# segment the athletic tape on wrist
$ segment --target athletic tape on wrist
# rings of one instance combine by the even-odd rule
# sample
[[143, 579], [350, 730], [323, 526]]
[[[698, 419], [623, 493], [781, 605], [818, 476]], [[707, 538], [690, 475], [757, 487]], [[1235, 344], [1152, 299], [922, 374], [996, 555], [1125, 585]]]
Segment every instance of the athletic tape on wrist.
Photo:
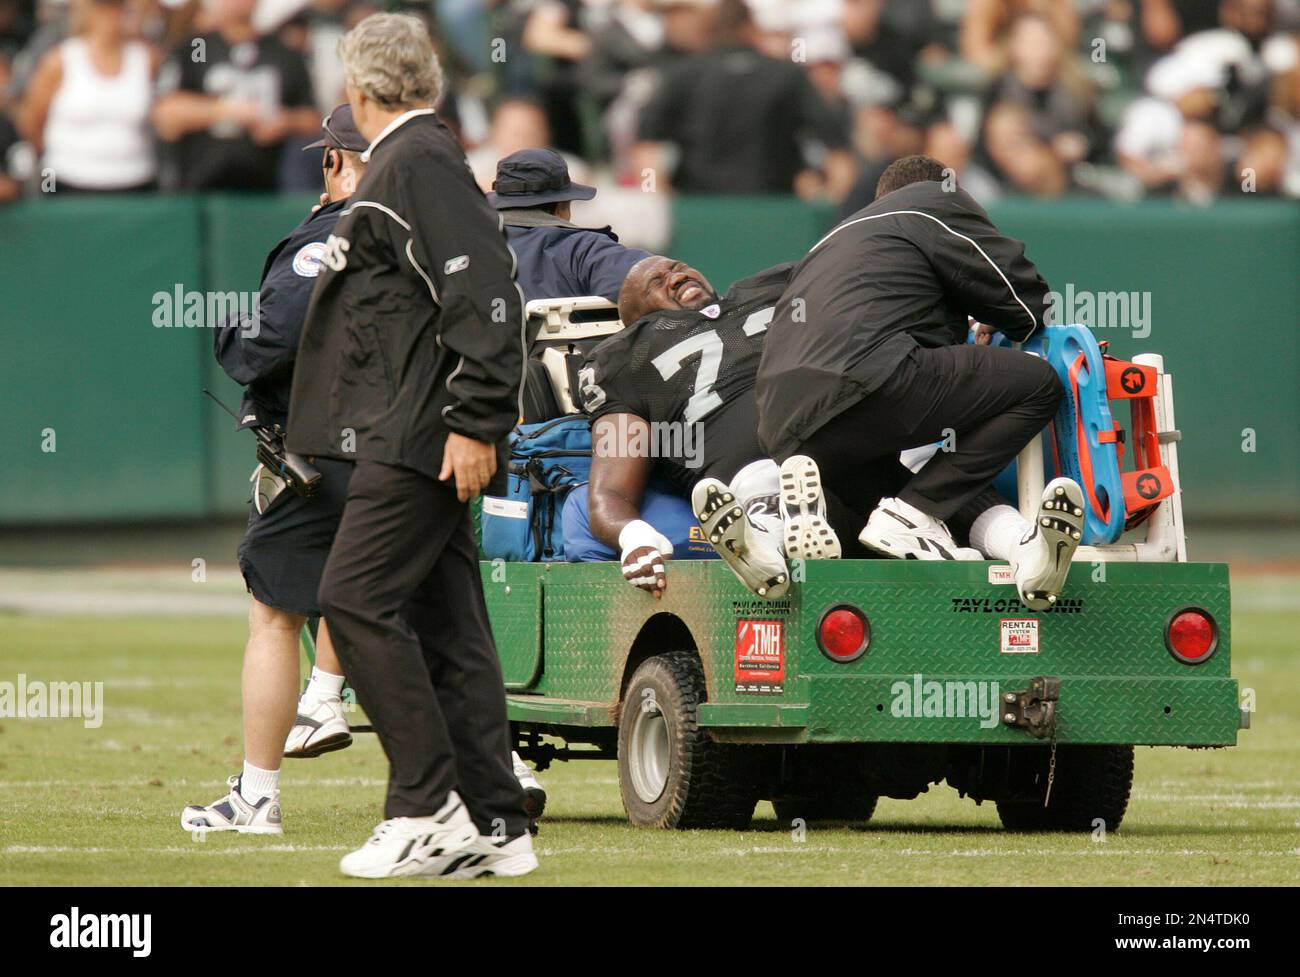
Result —
[[627, 523], [620, 532], [618, 539], [621, 550], [621, 559], [625, 562], [629, 552], [642, 547], [650, 547], [657, 550], [666, 557], [672, 555], [673, 549], [672, 544], [652, 526], [646, 522], [638, 519]]

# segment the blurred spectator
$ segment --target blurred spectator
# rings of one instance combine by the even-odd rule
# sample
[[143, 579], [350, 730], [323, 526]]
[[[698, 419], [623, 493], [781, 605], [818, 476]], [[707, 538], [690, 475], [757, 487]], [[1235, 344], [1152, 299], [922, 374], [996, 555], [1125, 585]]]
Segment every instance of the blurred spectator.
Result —
[[590, 56], [580, 64], [579, 74], [584, 90], [602, 112], [622, 93], [629, 73], [650, 68], [661, 61], [660, 53], [665, 41], [663, 21], [652, 8], [654, 0], [616, 0], [605, 18], [593, 27], [591, 34], [592, 46]]
[[1022, 106], [1009, 102], [996, 104], [986, 115], [984, 126], [984, 141], [987, 154], [996, 174], [1015, 192], [1050, 197], [1062, 196], [1069, 187], [1069, 176], [1066, 163], [1035, 130], [1031, 114]]
[[858, 153], [855, 181], [840, 204], [840, 216], [845, 217], [870, 204], [875, 198], [875, 190], [880, 176], [890, 163], [899, 158], [921, 153], [924, 147], [927, 127], [939, 118], [933, 108], [910, 102], [894, 105], [867, 103], [856, 111], [855, 146]]
[[1140, 21], [1141, 35], [1149, 47], [1157, 51], [1166, 51], [1188, 34], [1212, 28], [1217, 24], [1219, 0], [1137, 0], [1140, 4]]
[[1023, 14], [1036, 13], [1045, 18], [1059, 44], [1068, 50], [1073, 50], [1079, 39], [1079, 23], [1072, 0], [969, 0], [961, 27], [960, 50], [964, 59], [990, 75], [999, 73], [1005, 67], [1004, 41], [1013, 23]]
[[1287, 142], [1287, 160], [1282, 189], [1287, 196], [1300, 199], [1300, 56], [1296, 62], [1276, 79], [1274, 101], [1269, 117], [1270, 121], [1284, 136]]
[[[1017, 179], [1011, 177], [1008, 164], [1023, 177], [1032, 169], [1041, 178], [1050, 171], [1054, 176], [1043, 185], [1058, 186], [1057, 171], [1068, 176], [1071, 166], [1093, 156], [1100, 138], [1093, 114], [1093, 96], [1090, 86], [1061, 45], [1049, 22], [1039, 14], [1026, 14], [1017, 18], [1010, 29], [1007, 45], [1008, 69], [992, 86], [987, 97], [983, 143], [986, 156], [992, 162], [999, 176], [1024, 189]], [[1037, 144], [1032, 151], [1035, 161], [1030, 167], [1025, 160], [1011, 160], [1011, 155], [1021, 152], [1027, 139]], [[1045, 153], [1055, 157], [1056, 165], [1038, 157]], [[1000, 139], [1012, 139], [1012, 145], [998, 144]], [[1016, 112], [998, 110], [1014, 106]]]
[[22, 164], [19, 158], [26, 146], [10, 116], [7, 93], [11, 75], [11, 68], [6, 56], [0, 54], [0, 204], [11, 202], [20, 198], [22, 194]]
[[[500, 102], [493, 113], [487, 141], [469, 152], [467, 158], [476, 182], [485, 193], [491, 190], [499, 161], [522, 150], [551, 148], [551, 133], [546, 114], [540, 103], [529, 98], [509, 97]], [[585, 162], [576, 157], [561, 153], [574, 181], [582, 183], [590, 179]]]
[[148, 123], [157, 59], [149, 47], [129, 34], [126, 0], [75, 0], [71, 20], [72, 35], [42, 56], [30, 80], [18, 115], [19, 130], [41, 155], [42, 189], [68, 192], [148, 190], [156, 188], [157, 165]]
[[855, 56], [896, 82], [903, 93], [916, 82], [918, 66], [925, 61], [941, 61], [949, 55], [942, 31], [930, 0], [844, 0], [842, 15], [843, 30]]
[[523, 47], [538, 58], [536, 86], [549, 118], [556, 147], [574, 153], [583, 153], [585, 148], [582, 120], [579, 107], [578, 64], [590, 56], [592, 49], [591, 37], [582, 29], [581, 18], [584, 5], [583, 0], [540, 0], [526, 20], [522, 36]]
[[1148, 192], [1158, 192], [1165, 189], [1177, 179], [1182, 165], [1181, 140], [1183, 117], [1174, 105], [1156, 98], [1144, 97], [1136, 100], [1126, 109], [1114, 142], [1115, 154], [1122, 169], [1138, 179], [1143, 189]]
[[[741, 0], [721, 0], [707, 50], [665, 70], [658, 89], [642, 114], [637, 155], [643, 167], [656, 171], [661, 189], [665, 183], [686, 192], [717, 193], [788, 193], [795, 188], [808, 197], [813, 187], [839, 201], [848, 192], [854, 177], [854, 165], [843, 126], [804, 72], [793, 61], [773, 59], [755, 49], [756, 29]], [[820, 174], [806, 174], [813, 151], [824, 154]], [[669, 181], [666, 148], [672, 146], [678, 158]]]
[[8, 60], [20, 48], [34, 28], [30, 14], [30, 6], [20, 0], [0, 0], [0, 59]]
[[1237, 184], [1233, 191], [1248, 192], [1266, 196], [1274, 196], [1283, 193], [1287, 170], [1288, 146], [1286, 136], [1274, 129], [1262, 126], [1241, 134], [1241, 150], [1233, 167], [1232, 182]]
[[194, 38], [178, 50], [164, 67], [160, 87], [164, 93], [155, 106], [153, 118], [160, 139], [177, 145], [169, 185], [188, 190], [228, 188], [275, 189], [281, 147], [286, 138], [311, 136], [320, 125], [305, 59], [273, 36], [259, 34], [251, 22], [257, 0], [213, 0], [211, 15], [214, 32]]
[[1184, 125], [1180, 134], [1180, 151], [1181, 163], [1175, 183], [1174, 190], [1177, 197], [1200, 205], [1208, 204], [1223, 193], [1228, 175], [1221, 136], [1213, 127], [1203, 122], [1192, 121]]
[[[1219, 7], [1220, 27], [1192, 34], [1179, 41], [1172, 52], [1153, 65], [1147, 77], [1147, 89], [1155, 96], [1177, 104], [1185, 117], [1203, 119], [1223, 133], [1233, 133], [1262, 122], [1267, 109], [1271, 75], [1264, 52], [1274, 28], [1274, 5], [1272, 0], [1223, 0]], [[1197, 104], [1190, 103], [1189, 96], [1194, 91]]]

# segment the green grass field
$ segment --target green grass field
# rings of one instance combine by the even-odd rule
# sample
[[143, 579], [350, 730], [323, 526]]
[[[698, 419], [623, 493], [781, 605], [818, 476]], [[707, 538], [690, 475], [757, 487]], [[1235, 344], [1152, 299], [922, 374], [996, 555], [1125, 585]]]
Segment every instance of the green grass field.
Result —
[[[763, 803], [749, 832], [658, 832], [630, 828], [623, 819], [613, 762], [558, 764], [542, 775], [551, 799], [538, 843], [542, 869], [515, 884], [1004, 884], [1009, 871], [1041, 884], [1300, 884], [1300, 605], [1296, 577], [1235, 582], [1234, 674], [1258, 695], [1254, 725], [1231, 750], [1139, 749], [1134, 798], [1122, 829], [1106, 838], [1009, 834], [1000, 828], [993, 805], [977, 806], [943, 785], [914, 801], [883, 801], [870, 826], [811, 826], [800, 840]], [[286, 835], [274, 839], [215, 835], [196, 843], [177, 825], [184, 804], [215, 800], [240, 762], [238, 672], [245, 626], [239, 617], [54, 616], [0, 613], [0, 680], [104, 681], [105, 715], [101, 728], [88, 729], [78, 720], [0, 720], [0, 884], [109, 885], [342, 884], [336, 860], [367, 837], [380, 812], [385, 766], [377, 741], [366, 735], [347, 751], [310, 761], [288, 761], [282, 787]]]

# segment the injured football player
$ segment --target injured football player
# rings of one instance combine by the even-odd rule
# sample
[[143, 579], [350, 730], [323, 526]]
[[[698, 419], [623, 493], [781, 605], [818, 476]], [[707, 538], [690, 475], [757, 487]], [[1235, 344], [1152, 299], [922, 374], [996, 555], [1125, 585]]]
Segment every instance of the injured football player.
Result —
[[[667, 585], [666, 559], [673, 554], [670, 540], [641, 517], [650, 477], [659, 475], [690, 501], [707, 539], [750, 591], [770, 600], [788, 593], [790, 574], [786, 560], [871, 556], [855, 539], [880, 499], [894, 493], [897, 464], [863, 472], [860, 489], [850, 501], [825, 492], [814, 460], [795, 454], [778, 467], [758, 443], [754, 387], [765, 334], [793, 266], [784, 264], [739, 281], [722, 297], [701, 273], [680, 261], [656, 255], [633, 265], [620, 292], [619, 311], [626, 328], [598, 345], [580, 373], [580, 401], [594, 423], [588, 518], [592, 535], [620, 553], [624, 577], [660, 598]], [[1058, 593], [1082, 527], [1081, 494], [1057, 480], [1045, 490], [1042, 516], [1032, 526], [1005, 502], [990, 506], [971, 528], [988, 549], [934, 547], [930, 559], [1004, 559], [1016, 566], [1022, 601], [1035, 610], [1048, 607]], [[852, 540], [853, 551], [845, 553], [840, 540]], [[1054, 547], [1058, 537], [1070, 540], [1067, 547]], [[663, 431], [681, 428], [675, 437], [663, 437]], [[689, 456], [674, 445], [694, 446]]]

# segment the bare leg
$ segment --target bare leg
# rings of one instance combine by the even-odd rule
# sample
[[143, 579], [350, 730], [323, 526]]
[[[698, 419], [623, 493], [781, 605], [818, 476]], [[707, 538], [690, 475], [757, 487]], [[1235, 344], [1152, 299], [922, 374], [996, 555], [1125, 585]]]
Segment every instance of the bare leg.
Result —
[[297, 709], [299, 674], [299, 633], [305, 621], [303, 617], [274, 609], [253, 599], [250, 606], [249, 636], [244, 659], [242, 682], [244, 745], [246, 761], [265, 770], [279, 770], [286, 739], [293, 724]]
[[315, 667], [324, 672], [334, 675], [343, 675], [343, 670], [335, 652], [332, 640], [329, 635], [326, 621], [322, 618], [319, 623], [317, 634], [315, 650]]

